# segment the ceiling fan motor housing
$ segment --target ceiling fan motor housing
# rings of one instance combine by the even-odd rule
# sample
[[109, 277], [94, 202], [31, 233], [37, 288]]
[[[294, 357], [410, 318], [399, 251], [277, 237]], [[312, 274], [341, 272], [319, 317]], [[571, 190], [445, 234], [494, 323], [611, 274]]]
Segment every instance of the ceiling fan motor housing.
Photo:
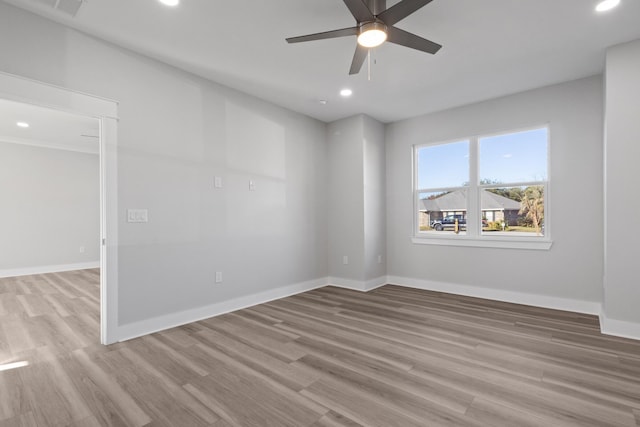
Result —
[[382, 22], [376, 19], [376, 21], [366, 22], [360, 24], [359, 27], [360, 29], [359, 34], [361, 34], [368, 31], [378, 30], [379, 31], [387, 32], [387, 26]]

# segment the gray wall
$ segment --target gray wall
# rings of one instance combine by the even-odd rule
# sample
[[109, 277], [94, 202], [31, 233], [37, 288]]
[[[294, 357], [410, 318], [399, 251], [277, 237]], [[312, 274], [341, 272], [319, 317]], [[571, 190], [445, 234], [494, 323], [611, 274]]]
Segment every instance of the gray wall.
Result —
[[[600, 77], [587, 78], [386, 125], [384, 156], [381, 151], [383, 126], [365, 115], [325, 124], [87, 36], [0, 2], [0, 70], [119, 101], [118, 129], [119, 231], [119, 325], [123, 325], [300, 283], [333, 276], [364, 283], [385, 273], [395, 277], [601, 303], [604, 268], [603, 181], [603, 83]], [[552, 134], [548, 229], [554, 242], [550, 251], [537, 251], [413, 245], [412, 145], [548, 124]], [[632, 283], [633, 231], [616, 229], [614, 206], [621, 206], [625, 212], [638, 212], [638, 203], [619, 190], [636, 178], [633, 164], [637, 157], [638, 124], [635, 115], [638, 86], [637, 44], [610, 50], [607, 77], [607, 157], [607, 312], [616, 319], [638, 321], [632, 302], [640, 299]], [[126, 223], [126, 208], [149, 208], [148, 224]], [[223, 284], [213, 284], [215, 271], [223, 272]], [[223, 177], [223, 189], [213, 188], [215, 176]], [[349, 265], [342, 265], [342, 255], [349, 255]], [[255, 181], [255, 191], [249, 191], [249, 180]]]
[[[327, 277], [327, 182], [326, 127], [323, 123], [207, 81], [158, 62], [82, 34], [0, 2], [0, 70], [119, 101], [118, 146], [118, 203], [121, 213], [119, 225], [119, 325], [216, 303], [282, 286]], [[141, 224], [126, 223], [126, 208], [147, 208], [150, 222]], [[223, 176], [223, 189], [214, 189], [214, 176]], [[223, 272], [223, 283], [214, 284], [215, 271]], [[256, 181], [256, 191], [249, 191], [249, 179]]]
[[[385, 283], [386, 269], [386, 241], [385, 166], [384, 155], [385, 149], [383, 124], [365, 115], [360, 115], [330, 123], [328, 129], [329, 173], [329, 268], [331, 279], [333, 284], [365, 290], [377, 285]], [[348, 256], [348, 265], [343, 264], [343, 256]]]
[[[391, 124], [387, 128], [387, 230], [388, 274], [407, 278], [533, 294], [600, 303], [603, 271], [603, 230], [601, 214], [603, 206], [602, 165], [603, 104], [602, 81], [600, 77], [593, 77], [518, 94]], [[546, 124], [550, 125], [551, 149], [549, 222], [553, 247], [547, 251], [431, 246], [411, 243], [413, 208], [412, 187], [412, 145]]]
[[[99, 249], [100, 232], [99, 227], [99, 159], [96, 155], [10, 143], [0, 142], [0, 277], [20, 271], [36, 271], [44, 267], [71, 265], [98, 262], [100, 258]], [[80, 247], [84, 247], [84, 253], [80, 253]]]
[[[627, 322], [636, 322], [635, 334], [638, 338], [640, 319], [640, 290], [637, 265], [638, 255], [637, 243], [640, 238], [640, 233], [635, 220], [640, 210], [640, 200], [637, 196], [638, 172], [638, 162], [640, 158], [640, 40], [631, 43], [614, 47], [607, 52], [606, 87], [605, 182], [606, 203], [605, 208], [605, 261], [604, 310], [607, 318]], [[630, 218], [630, 225], [626, 223], [625, 218]]]
[[372, 280], [386, 275], [386, 183], [384, 125], [368, 116], [363, 116], [364, 146], [364, 208], [365, 280]]
[[[328, 231], [329, 237], [329, 275], [335, 278], [363, 281], [365, 256], [364, 249], [364, 207], [363, 178], [364, 174], [363, 147], [363, 116], [356, 116], [331, 123], [328, 127], [329, 177]], [[343, 265], [343, 256], [347, 256], [349, 264]]]

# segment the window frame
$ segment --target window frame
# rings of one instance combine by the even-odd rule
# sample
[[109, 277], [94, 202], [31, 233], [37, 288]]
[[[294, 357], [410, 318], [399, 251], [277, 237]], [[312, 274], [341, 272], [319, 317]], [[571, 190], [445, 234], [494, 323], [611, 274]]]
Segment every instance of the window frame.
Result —
[[[531, 126], [464, 137], [413, 145], [412, 150], [413, 230], [412, 243], [417, 244], [497, 248], [504, 248], [542, 250], [548, 250], [552, 247], [551, 230], [551, 207], [550, 198], [551, 184], [550, 180], [551, 162], [550, 146], [551, 136], [551, 128], [549, 123]], [[480, 139], [530, 131], [538, 129], [546, 129], [546, 164], [547, 172], [545, 181], [532, 181], [495, 184], [480, 184]], [[482, 216], [481, 199], [482, 191], [493, 188], [502, 188], [528, 186], [533, 185], [542, 185], [544, 194], [544, 236], [525, 236], [489, 235], [482, 233], [481, 220]], [[469, 141], [469, 182], [467, 186], [461, 186], [445, 188], [418, 188], [419, 179], [418, 156], [419, 150], [426, 147], [454, 143], [460, 141]], [[421, 194], [453, 190], [462, 190], [467, 191], [466, 229], [464, 234], [457, 235], [420, 232], [419, 206]]]

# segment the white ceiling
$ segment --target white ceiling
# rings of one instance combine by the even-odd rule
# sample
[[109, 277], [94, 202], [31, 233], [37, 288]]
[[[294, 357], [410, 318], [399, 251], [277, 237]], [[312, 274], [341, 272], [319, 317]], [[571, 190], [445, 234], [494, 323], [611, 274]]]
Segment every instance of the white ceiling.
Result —
[[[99, 124], [97, 119], [27, 104], [0, 99], [0, 141], [89, 153], [98, 153], [99, 145], [98, 135], [99, 131]], [[16, 122], [25, 122], [29, 124], [28, 128], [17, 127]]]
[[[289, 45], [284, 38], [352, 26], [354, 21], [342, 0], [184, 0], [178, 8], [169, 8], [153, 0], [88, 0], [73, 18], [43, 5], [40, 0], [3, 0], [80, 30], [158, 59], [204, 77], [325, 121], [330, 121], [360, 113], [388, 122], [547, 85], [602, 73], [606, 47], [640, 38], [640, 0], [623, 0], [618, 9], [600, 14], [594, 11], [597, 0], [435, 0], [406, 19], [398, 23], [398, 27], [444, 45], [435, 56], [388, 43], [374, 50], [371, 82], [367, 78], [366, 62], [360, 74], [349, 77], [348, 72], [356, 41], [351, 37]], [[337, 92], [346, 86], [355, 92], [350, 99], [342, 99]], [[329, 101], [325, 106], [319, 103], [320, 98]], [[388, 7], [398, 2], [389, 0]]]

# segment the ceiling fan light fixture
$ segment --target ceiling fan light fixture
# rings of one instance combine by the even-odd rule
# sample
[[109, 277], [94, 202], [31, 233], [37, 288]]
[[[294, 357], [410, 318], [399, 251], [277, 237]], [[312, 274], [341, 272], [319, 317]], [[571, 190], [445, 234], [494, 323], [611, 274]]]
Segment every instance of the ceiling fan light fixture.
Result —
[[610, 10], [614, 8], [619, 5], [620, 1], [621, 0], [604, 0], [599, 3], [598, 4], [595, 9], [598, 12], [602, 12]]
[[357, 40], [358, 44], [364, 47], [371, 48], [376, 47], [380, 45], [386, 41], [387, 37], [387, 29], [385, 25], [379, 22], [371, 22], [365, 24], [361, 26], [359, 34]]

